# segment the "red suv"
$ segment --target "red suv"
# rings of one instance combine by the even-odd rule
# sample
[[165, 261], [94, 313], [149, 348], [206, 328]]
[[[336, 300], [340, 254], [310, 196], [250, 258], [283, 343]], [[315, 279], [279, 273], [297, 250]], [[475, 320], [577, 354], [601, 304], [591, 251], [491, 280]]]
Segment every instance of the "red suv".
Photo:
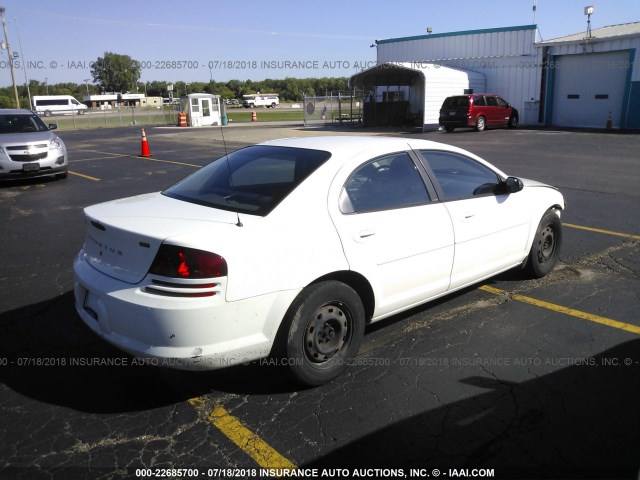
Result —
[[447, 97], [440, 110], [439, 124], [448, 132], [452, 132], [457, 127], [473, 127], [477, 131], [483, 131], [487, 126], [505, 125], [511, 128], [517, 127], [519, 119], [518, 111], [502, 98], [492, 94], [470, 94]]

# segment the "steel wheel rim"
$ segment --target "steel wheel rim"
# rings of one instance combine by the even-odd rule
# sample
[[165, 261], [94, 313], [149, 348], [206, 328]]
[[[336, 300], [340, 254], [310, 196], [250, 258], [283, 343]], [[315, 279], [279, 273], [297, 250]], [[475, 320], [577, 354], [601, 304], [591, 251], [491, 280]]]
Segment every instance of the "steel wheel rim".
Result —
[[484, 128], [485, 122], [483, 117], [479, 117], [477, 121], [477, 126], [479, 130], [485, 129]]
[[538, 245], [538, 259], [540, 263], [544, 263], [551, 259], [555, 251], [556, 246], [555, 237], [555, 231], [551, 225], [547, 225], [541, 232], [540, 239]]
[[304, 340], [304, 349], [306, 357], [313, 363], [323, 363], [328, 361], [338, 355], [348, 341], [351, 334], [351, 317], [349, 311], [343, 304], [335, 303], [331, 303], [322, 306], [315, 311], [313, 317], [308, 323], [305, 331]]

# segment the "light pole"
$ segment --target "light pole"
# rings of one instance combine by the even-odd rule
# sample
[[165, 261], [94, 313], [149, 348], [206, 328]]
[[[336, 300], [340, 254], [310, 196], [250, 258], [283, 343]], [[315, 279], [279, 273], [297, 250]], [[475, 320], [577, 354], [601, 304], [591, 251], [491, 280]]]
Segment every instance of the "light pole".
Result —
[[587, 17], [587, 34], [586, 36], [589, 40], [592, 36], [591, 27], [591, 22], [590, 20], [591, 16], [594, 12], [594, 6], [588, 6], [584, 7], [584, 13]]
[[84, 81], [86, 85], [87, 97], [91, 96], [90, 95], [88, 87], [88, 81], [89, 83], [90, 79], [84, 79]]
[[14, 61], [9, 42], [6, 25], [5, 16], [5, 12], [6, 10], [4, 6], [0, 6], [0, 15], [2, 19], [2, 23], [3, 27], [5, 43], [9, 59], [11, 74], [12, 81], [15, 99], [16, 108], [20, 108], [19, 98], [17, 89], [17, 85], [15, 80], [14, 65]]

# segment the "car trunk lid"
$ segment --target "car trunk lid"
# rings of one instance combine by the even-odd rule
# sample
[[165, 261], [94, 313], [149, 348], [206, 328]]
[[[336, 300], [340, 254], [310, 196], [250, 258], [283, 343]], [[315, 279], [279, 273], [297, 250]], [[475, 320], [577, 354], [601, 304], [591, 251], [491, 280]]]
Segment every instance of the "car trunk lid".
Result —
[[237, 220], [236, 213], [197, 205], [169, 198], [157, 193], [113, 201], [85, 208], [86, 234], [83, 252], [86, 261], [99, 271], [109, 276], [131, 284], [139, 283], [146, 275], [162, 242], [170, 237], [187, 233], [203, 226], [217, 223], [233, 225]]

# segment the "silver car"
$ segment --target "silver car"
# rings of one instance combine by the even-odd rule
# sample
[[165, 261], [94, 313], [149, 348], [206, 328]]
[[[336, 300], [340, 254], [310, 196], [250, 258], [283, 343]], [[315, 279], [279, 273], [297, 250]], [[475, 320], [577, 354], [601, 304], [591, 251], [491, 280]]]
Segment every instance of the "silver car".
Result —
[[0, 179], [36, 177], [54, 175], [58, 178], [66, 178], [68, 174], [68, 164], [66, 147], [62, 140], [50, 131], [58, 127], [54, 124], [46, 125], [36, 114], [28, 110], [10, 109], [0, 109]]

